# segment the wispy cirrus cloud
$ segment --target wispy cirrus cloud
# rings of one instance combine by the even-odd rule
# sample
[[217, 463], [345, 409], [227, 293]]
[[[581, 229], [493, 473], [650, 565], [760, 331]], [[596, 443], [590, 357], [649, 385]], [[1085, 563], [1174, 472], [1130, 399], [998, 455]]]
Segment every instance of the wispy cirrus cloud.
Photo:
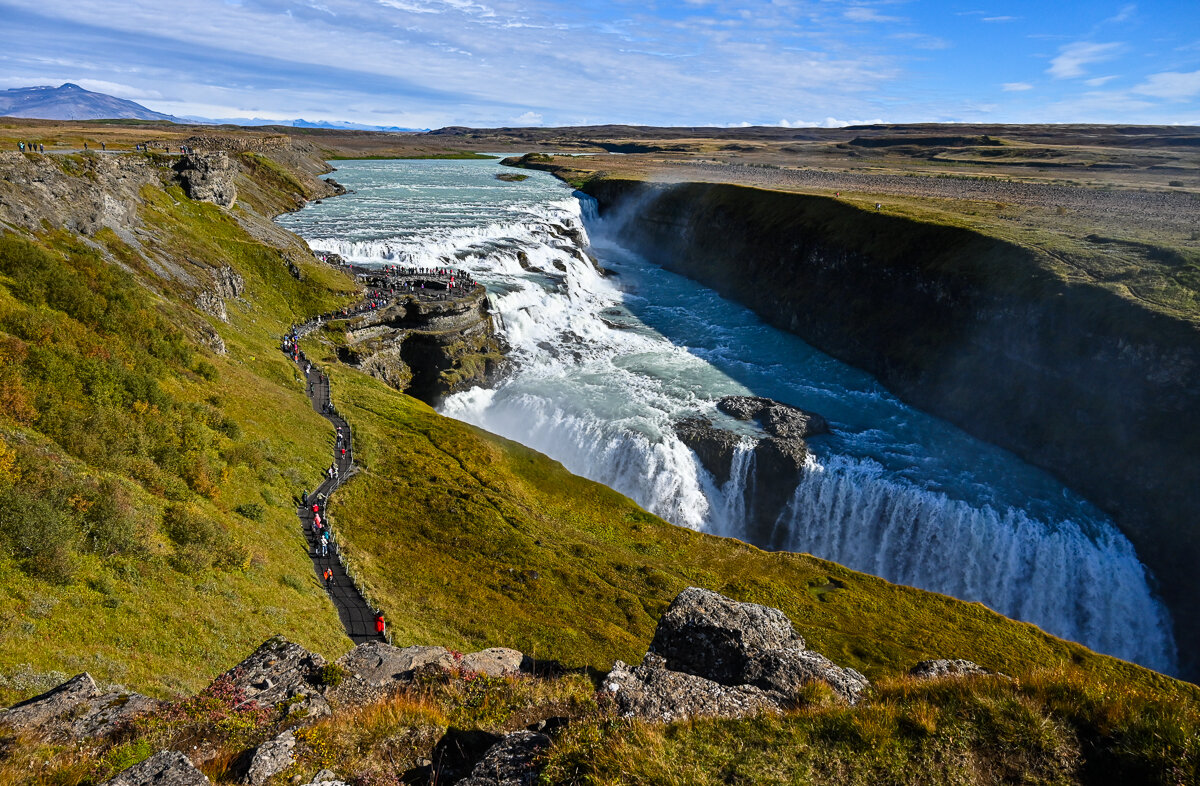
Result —
[[1061, 47], [1058, 55], [1052, 59], [1051, 64], [1046, 73], [1058, 79], [1081, 77], [1086, 74], [1086, 68], [1093, 64], [1112, 60], [1122, 49], [1124, 44], [1115, 42], [1106, 43], [1084, 42], [1071, 43]]
[[1200, 70], [1184, 73], [1176, 72], [1164, 72], [1152, 74], [1143, 82], [1131, 89], [1136, 93], [1172, 101], [1185, 101], [1200, 96]]
[[1033, 85], [1025, 82], [1011, 82], [1002, 84], [1002, 90], [1005, 92], [1021, 92], [1031, 90], [1033, 89]]

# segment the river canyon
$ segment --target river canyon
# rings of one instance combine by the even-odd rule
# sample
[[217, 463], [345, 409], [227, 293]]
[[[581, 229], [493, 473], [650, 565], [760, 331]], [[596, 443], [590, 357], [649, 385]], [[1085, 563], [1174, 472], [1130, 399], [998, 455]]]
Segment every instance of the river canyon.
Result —
[[[1171, 674], [1177, 669], [1171, 621], [1133, 547], [1103, 512], [1041, 470], [901, 401], [871, 375], [825, 354], [695, 281], [664, 269], [652, 255], [631, 251], [622, 217], [600, 217], [595, 201], [539, 171], [520, 183], [496, 180], [500, 168], [492, 161], [340, 161], [337, 179], [353, 192], [279, 218], [281, 224], [304, 237], [315, 250], [334, 252], [353, 263], [421, 267], [451, 266], [467, 270], [486, 287], [497, 327], [509, 347], [509, 372], [496, 386], [459, 392], [439, 403], [443, 413], [528, 445], [560, 461], [571, 471], [604, 483], [675, 524], [755, 542], [762, 547], [806, 552], [899, 582], [979, 602], [1058, 635]], [[748, 524], [762, 495], [751, 448], [764, 434], [753, 425], [720, 413], [715, 402], [727, 395], [764, 396], [824, 415], [832, 433], [809, 438], [806, 461], [767, 532]], [[728, 481], [714, 477], [674, 432], [675, 422], [700, 415], [741, 436]]]

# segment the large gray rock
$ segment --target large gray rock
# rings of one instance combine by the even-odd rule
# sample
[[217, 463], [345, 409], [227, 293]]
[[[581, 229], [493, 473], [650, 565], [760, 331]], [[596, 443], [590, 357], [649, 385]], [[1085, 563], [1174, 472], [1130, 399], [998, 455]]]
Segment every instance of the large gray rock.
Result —
[[621, 716], [659, 722], [669, 722], [699, 717], [716, 717], [737, 718], [764, 712], [777, 711], [787, 703], [785, 696], [748, 685], [727, 685], [695, 675], [666, 669], [658, 665], [629, 666], [621, 661], [617, 661], [601, 686], [601, 693], [612, 697]]
[[999, 673], [983, 667], [971, 661], [959, 659], [934, 659], [920, 662], [909, 671], [910, 675], [921, 679], [932, 679], [944, 677], [959, 677], [993, 675]]
[[774, 650], [759, 653], [750, 659], [745, 668], [745, 681], [764, 690], [776, 692], [792, 698], [806, 684], [816, 681], [827, 683], [837, 695], [851, 704], [856, 704], [869, 685], [868, 679], [853, 669], [840, 667], [819, 653], [808, 650]]
[[707, 418], [697, 416], [683, 419], [675, 423], [673, 428], [678, 438], [688, 447], [696, 453], [701, 463], [714, 477], [718, 484], [724, 484], [730, 480], [733, 458], [743, 438], [734, 432], [714, 426]]
[[745, 396], [728, 396], [721, 399], [717, 404], [718, 409], [740, 420], [757, 420], [764, 429], [773, 436], [786, 439], [803, 438], [829, 432], [828, 423], [821, 415], [763, 397]]
[[139, 714], [155, 710], [161, 702], [135, 693], [100, 691], [90, 674], [85, 672], [48, 692], [0, 712], [0, 725], [24, 732], [33, 732], [53, 742], [106, 736], [122, 722]]
[[271, 740], [260, 745], [254, 753], [244, 781], [251, 786], [262, 786], [268, 779], [289, 767], [294, 761], [293, 753], [296, 743], [294, 732], [289, 729]]
[[184, 754], [173, 751], [161, 751], [144, 761], [129, 768], [109, 781], [103, 786], [210, 786], [210, 781], [205, 775], [194, 767]]
[[207, 201], [228, 208], [235, 204], [237, 192], [234, 180], [236, 170], [229, 158], [223, 151], [212, 153], [191, 153], [183, 155], [174, 168], [178, 174], [180, 182], [189, 198], [198, 201]]
[[371, 685], [383, 687], [409, 676], [417, 669], [430, 664], [451, 669], [459, 664], [448, 649], [438, 646], [414, 646], [399, 648], [377, 641], [371, 641], [357, 646], [336, 662], [354, 675]]
[[747, 662], [758, 653], [773, 650], [803, 650], [804, 643], [783, 611], [756, 604], [738, 602], [712, 591], [691, 587], [680, 592], [658, 623], [649, 651], [664, 658], [666, 668], [699, 676], [727, 685], [746, 684], [745, 671]]
[[268, 640], [246, 659], [222, 675], [244, 691], [245, 696], [263, 706], [272, 707], [285, 703], [289, 704], [291, 712], [302, 717], [315, 718], [330, 714], [329, 705], [315, 687], [319, 681], [319, 670], [327, 664], [323, 657], [277, 635]]
[[537, 754], [551, 743], [549, 737], [538, 732], [521, 731], [508, 734], [489, 749], [473, 769], [470, 776], [458, 782], [458, 786], [530, 786], [536, 782], [538, 773], [534, 760]]
[[496, 647], [465, 655], [458, 665], [461, 669], [482, 674], [491, 677], [498, 677], [520, 673], [529, 659], [519, 651], [507, 648]]

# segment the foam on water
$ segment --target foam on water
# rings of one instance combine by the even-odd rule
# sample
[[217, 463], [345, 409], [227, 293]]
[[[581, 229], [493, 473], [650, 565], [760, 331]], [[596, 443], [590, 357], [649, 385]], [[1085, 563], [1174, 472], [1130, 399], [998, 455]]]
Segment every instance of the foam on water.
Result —
[[[517, 370], [494, 390], [474, 389], [447, 399], [442, 412], [528, 445], [557, 459], [572, 471], [604, 483], [678, 525], [743, 537], [754, 505], [756, 480], [749, 440], [735, 455], [730, 480], [720, 488], [670, 428], [675, 419], [698, 413], [745, 434], [748, 428], [716, 411], [715, 400], [729, 394], [761, 394], [822, 413], [835, 426], [833, 435], [811, 439], [809, 465], [776, 525], [775, 542], [897, 581], [979, 602], [1100, 650], [1170, 672], [1175, 658], [1168, 616], [1153, 596], [1132, 546], [1099, 511], [1045, 474], [945, 423], [906, 406], [869, 377], [764, 324], [747, 310], [633, 255], [620, 245], [619, 228], [604, 225], [589, 198], [575, 198], [545, 173], [519, 183], [501, 183], [491, 162], [342, 162], [338, 179], [356, 191], [280, 219], [314, 246], [362, 263], [464, 267], [487, 287]], [[603, 276], [578, 246], [588, 242], [601, 264], [618, 275]]]

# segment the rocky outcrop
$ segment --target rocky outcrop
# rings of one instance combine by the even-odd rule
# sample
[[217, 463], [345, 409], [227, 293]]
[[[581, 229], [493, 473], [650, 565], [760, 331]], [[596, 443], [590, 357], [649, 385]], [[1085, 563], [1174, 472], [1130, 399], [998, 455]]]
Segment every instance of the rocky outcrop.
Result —
[[532, 665], [531, 659], [514, 649], [496, 647], [465, 655], [458, 664], [458, 667], [465, 671], [481, 674], [491, 677], [499, 677], [513, 675], [530, 669]]
[[1175, 620], [1175, 632], [1186, 673], [1200, 674], [1200, 545], [1195, 514], [1200, 505], [1200, 365], [1200, 330], [1195, 323], [1119, 294], [1117, 283], [1067, 280], [1069, 265], [1046, 254], [964, 229], [868, 211], [831, 198], [727, 185], [696, 183], [665, 186], [598, 177], [584, 187], [612, 222], [623, 222], [622, 243], [754, 310], [766, 321], [873, 375], [904, 399], [1050, 471], [1110, 513], [1156, 576]]
[[184, 754], [173, 751], [161, 751], [142, 762], [131, 767], [107, 782], [104, 786], [210, 786], [210, 781], [203, 773], [196, 769]]
[[287, 730], [273, 739], [260, 745], [253, 754], [244, 782], [250, 786], [261, 786], [274, 776], [282, 772], [294, 762], [293, 752], [296, 745], [295, 733], [291, 730]]
[[459, 786], [527, 786], [537, 781], [537, 774], [534, 757], [550, 744], [550, 738], [538, 732], [520, 731], [505, 735], [502, 739], [486, 751], [482, 758], [472, 770], [470, 776], [458, 782]]
[[[775, 547], [775, 522], [791, 499], [809, 455], [805, 437], [828, 433], [829, 427], [823, 416], [767, 398], [748, 396], [727, 396], [717, 403], [718, 410], [744, 421], [756, 421], [768, 435], [757, 440], [753, 448], [753, 481], [743, 488], [749, 540], [762, 546]], [[745, 440], [741, 435], [715, 425], [707, 418], [696, 416], [677, 421], [674, 430], [679, 439], [696, 453], [702, 464], [721, 486], [730, 480], [735, 455]]]
[[236, 200], [237, 192], [235, 181], [236, 169], [226, 153], [222, 151], [207, 153], [189, 153], [182, 155], [174, 167], [183, 188], [188, 197], [197, 201], [207, 201], [226, 208], [232, 207]]
[[702, 464], [716, 480], [718, 484], [724, 485], [730, 478], [734, 454], [743, 440], [741, 436], [726, 429], [716, 427], [708, 418], [697, 416], [677, 421], [673, 426], [675, 433], [681, 441], [696, 453]]
[[35, 734], [50, 741], [67, 741], [106, 736], [123, 722], [141, 713], [153, 711], [161, 702], [135, 693], [126, 692], [100, 691], [91, 675], [85, 672], [48, 692], [0, 712], [0, 727], [6, 727], [16, 731]]
[[270, 708], [286, 702], [296, 716], [313, 719], [330, 714], [329, 704], [316, 687], [320, 682], [319, 672], [326, 664], [324, 658], [278, 636], [265, 642], [250, 656], [218, 678], [228, 680], [243, 691], [246, 698]]
[[747, 685], [727, 685], [695, 675], [671, 670], [654, 665], [629, 666], [618, 659], [602, 684], [600, 694], [611, 696], [620, 716], [662, 722], [670, 722], [700, 717], [717, 717], [734, 718], [779, 710], [786, 705], [786, 697], [779, 694], [770, 694], [756, 687]]
[[738, 602], [709, 590], [693, 587], [681, 591], [661, 618], [643, 664], [631, 668], [619, 660], [602, 685], [601, 694], [611, 697], [621, 715], [665, 722], [703, 716], [740, 717], [766, 711], [780, 711], [796, 706], [798, 691], [811, 682], [824, 682], [839, 697], [852, 704], [858, 702], [870, 683], [854, 669], [839, 667], [821, 654], [805, 649], [804, 641], [781, 610], [755, 604]]
[[710, 590], [692, 587], [681, 591], [659, 620], [649, 651], [663, 657], [665, 668], [705, 677], [727, 685], [748, 683], [744, 675], [747, 660], [765, 651], [804, 649], [804, 642], [782, 611], [757, 604], [737, 602]]
[[821, 415], [764, 397], [746, 396], [726, 396], [718, 401], [716, 408], [742, 421], [757, 420], [766, 432], [772, 436], [783, 439], [801, 439], [829, 432], [829, 425]]
[[446, 648], [438, 646], [414, 646], [399, 648], [377, 641], [371, 641], [357, 646], [336, 662], [343, 667], [355, 678], [377, 687], [387, 686], [411, 676], [417, 669], [430, 665], [452, 669], [457, 663], [451, 652]]
[[995, 675], [999, 673], [981, 666], [971, 661], [959, 659], [936, 659], [919, 662], [909, 672], [910, 676], [922, 679], [935, 679], [945, 677], [961, 677]]
[[389, 306], [346, 320], [346, 344], [339, 348], [339, 359], [360, 368], [390, 385], [432, 405], [451, 393], [490, 383], [501, 370], [504, 348], [495, 331], [484, 288], [477, 287], [463, 295], [441, 299], [424, 299], [414, 294], [399, 295]]

